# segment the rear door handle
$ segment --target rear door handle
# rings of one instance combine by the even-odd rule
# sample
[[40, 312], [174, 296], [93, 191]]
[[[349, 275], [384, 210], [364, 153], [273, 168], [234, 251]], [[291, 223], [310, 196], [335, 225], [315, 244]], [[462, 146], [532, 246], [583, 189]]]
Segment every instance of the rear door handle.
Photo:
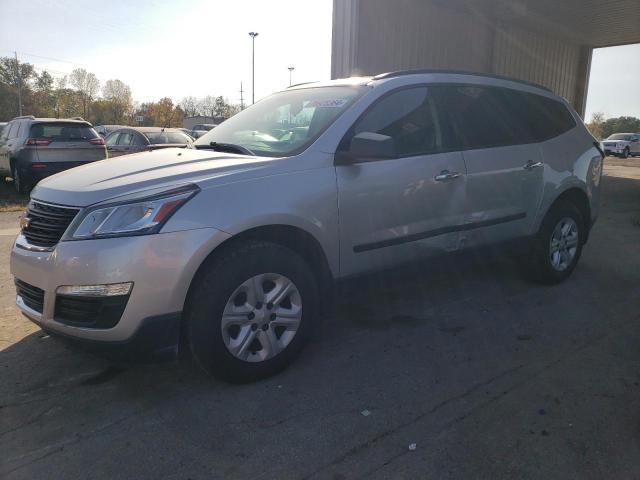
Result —
[[539, 162], [534, 162], [530, 160], [522, 167], [526, 170], [532, 170], [543, 166], [543, 162], [537, 161]]
[[451, 172], [447, 170], [443, 170], [442, 172], [434, 177], [434, 180], [439, 182], [448, 181], [460, 177], [460, 173], [458, 172]]

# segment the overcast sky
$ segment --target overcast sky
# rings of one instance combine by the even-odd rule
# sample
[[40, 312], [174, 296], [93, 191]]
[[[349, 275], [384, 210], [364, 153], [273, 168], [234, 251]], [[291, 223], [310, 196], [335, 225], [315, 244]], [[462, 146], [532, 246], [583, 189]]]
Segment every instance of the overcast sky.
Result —
[[[136, 101], [153, 101], [167, 95], [177, 101], [186, 96], [222, 95], [239, 104], [241, 81], [245, 91], [245, 102], [251, 98], [251, 39], [247, 32], [257, 30], [256, 47], [256, 99], [286, 87], [289, 81], [288, 66], [294, 66], [293, 83], [328, 79], [330, 75], [332, 0], [191, 0], [187, 1], [135, 0], [84, 1], [56, 0], [0, 0], [0, 55], [7, 56], [17, 50], [20, 60], [30, 62], [40, 70], [46, 68], [56, 77], [79, 67], [94, 72], [102, 82], [117, 77], [131, 86]], [[587, 106], [587, 119], [596, 111], [604, 112], [607, 116], [632, 115], [640, 118], [640, 45], [595, 50]]]

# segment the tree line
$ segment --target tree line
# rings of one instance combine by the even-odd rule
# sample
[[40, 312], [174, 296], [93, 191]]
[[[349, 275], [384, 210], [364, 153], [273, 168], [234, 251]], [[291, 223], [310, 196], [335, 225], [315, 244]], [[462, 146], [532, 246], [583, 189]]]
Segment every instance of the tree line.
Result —
[[597, 112], [592, 115], [592, 119], [587, 125], [592, 135], [600, 140], [608, 138], [612, 133], [636, 133], [640, 132], [640, 119], [632, 116], [624, 116], [606, 119], [604, 114], [600, 112]]
[[[223, 96], [208, 96], [199, 99], [192, 96], [185, 97], [176, 105], [171, 98], [165, 97], [155, 102], [134, 102], [130, 87], [119, 79], [110, 79], [102, 83], [95, 74], [81, 68], [73, 70], [70, 74], [55, 78], [45, 70], [39, 74], [32, 64], [18, 61], [10, 57], [0, 57], [0, 121], [7, 121], [19, 115], [19, 88], [23, 115], [33, 115], [37, 117], [71, 118], [79, 116], [95, 125], [106, 124], [115, 124], [172, 127], [180, 127], [184, 117], [200, 115], [222, 118], [228, 118], [240, 110], [239, 106], [232, 104]], [[141, 116], [143, 121], [138, 121]]]

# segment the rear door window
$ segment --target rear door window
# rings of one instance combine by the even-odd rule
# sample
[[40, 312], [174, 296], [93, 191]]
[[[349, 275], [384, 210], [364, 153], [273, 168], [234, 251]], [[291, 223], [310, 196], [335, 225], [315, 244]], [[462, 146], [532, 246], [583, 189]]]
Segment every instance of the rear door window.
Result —
[[520, 98], [520, 105], [519, 110], [523, 112], [529, 127], [533, 133], [537, 141], [543, 141], [560, 135], [570, 130], [576, 126], [575, 120], [565, 105], [555, 100], [539, 95], [522, 92], [517, 92], [516, 96]]
[[90, 125], [78, 123], [51, 122], [34, 123], [31, 127], [29, 135], [31, 138], [46, 139], [55, 142], [69, 142], [90, 140], [98, 137], [98, 135]]
[[121, 132], [117, 141], [117, 145], [122, 146], [127, 146], [131, 145], [133, 137], [133, 134], [128, 132]]
[[506, 104], [500, 89], [473, 85], [456, 85], [452, 86], [433, 86], [434, 95], [439, 113], [444, 119], [443, 123], [450, 127], [451, 134], [447, 135], [445, 147], [448, 150], [476, 149], [510, 145], [521, 143], [526, 143], [519, 134], [518, 122]]

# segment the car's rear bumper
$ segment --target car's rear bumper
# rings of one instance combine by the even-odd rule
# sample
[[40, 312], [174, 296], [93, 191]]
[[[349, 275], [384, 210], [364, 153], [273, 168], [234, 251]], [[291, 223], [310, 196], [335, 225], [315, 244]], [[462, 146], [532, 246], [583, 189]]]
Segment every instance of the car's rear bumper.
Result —
[[33, 186], [43, 179], [61, 172], [90, 163], [92, 162], [52, 162], [48, 163], [44, 162], [18, 162], [17, 167], [22, 178], [29, 184]]

